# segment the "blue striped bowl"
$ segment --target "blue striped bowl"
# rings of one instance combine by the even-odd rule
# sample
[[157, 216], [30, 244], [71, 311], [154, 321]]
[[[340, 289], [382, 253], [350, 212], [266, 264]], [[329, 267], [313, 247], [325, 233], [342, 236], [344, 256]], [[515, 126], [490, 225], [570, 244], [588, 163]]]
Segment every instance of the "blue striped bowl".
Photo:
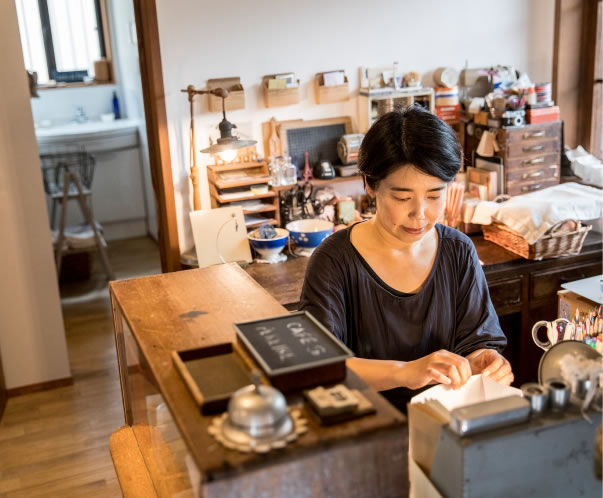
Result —
[[289, 232], [282, 228], [275, 228], [276, 233], [276, 237], [271, 239], [261, 239], [259, 236], [259, 229], [254, 230], [248, 234], [248, 239], [251, 247], [259, 253], [262, 258], [268, 260], [274, 257], [282, 251], [286, 244], [289, 236]]

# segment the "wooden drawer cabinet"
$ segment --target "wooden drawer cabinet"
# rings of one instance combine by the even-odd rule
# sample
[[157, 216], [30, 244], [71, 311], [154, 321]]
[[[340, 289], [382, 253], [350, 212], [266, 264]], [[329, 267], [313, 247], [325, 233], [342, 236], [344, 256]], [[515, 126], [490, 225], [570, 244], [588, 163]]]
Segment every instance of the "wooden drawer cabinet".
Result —
[[595, 261], [585, 265], [582, 264], [567, 268], [558, 268], [530, 273], [530, 299], [534, 300], [551, 298], [555, 298], [563, 283], [570, 282], [594, 276], [601, 273], [601, 261]]
[[505, 194], [512, 195], [520, 195], [552, 186], [559, 183], [560, 172], [561, 122], [553, 122], [514, 128], [501, 128], [497, 134], [497, 140], [500, 145], [500, 150], [498, 154], [503, 160], [505, 171]]

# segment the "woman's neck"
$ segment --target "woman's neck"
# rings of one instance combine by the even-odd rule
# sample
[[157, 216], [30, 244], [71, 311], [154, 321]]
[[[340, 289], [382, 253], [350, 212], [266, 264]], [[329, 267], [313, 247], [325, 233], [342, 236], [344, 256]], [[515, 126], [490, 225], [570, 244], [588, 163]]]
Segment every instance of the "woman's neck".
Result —
[[422, 251], [433, 243], [435, 234], [435, 229], [433, 228], [424, 234], [425, 235], [416, 241], [408, 242], [402, 241], [381, 224], [377, 216], [368, 221], [375, 236], [376, 244], [384, 250], [394, 253], [411, 254], [415, 254]]

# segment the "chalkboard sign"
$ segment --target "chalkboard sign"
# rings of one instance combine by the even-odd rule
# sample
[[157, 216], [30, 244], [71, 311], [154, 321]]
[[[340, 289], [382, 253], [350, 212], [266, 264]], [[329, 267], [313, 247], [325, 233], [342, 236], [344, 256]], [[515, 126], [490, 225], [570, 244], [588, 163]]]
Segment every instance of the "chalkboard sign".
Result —
[[329, 160], [333, 165], [341, 163], [337, 154], [337, 143], [341, 137], [346, 134], [346, 123], [339, 123], [330, 125], [307, 127], [287, 130], [287, 144], [288, 154], [292, 159], [292, 163], [296, 165], [301, 174], [303, 173], [305, 162], [305, 152], [309, 152], [309, 161], [311, 168], [321, 160]]
[[267, 319], [233, 324], [238, 338], [269, 377], [344, 362], [346, 358], [353, 356], [352, 352], [336, 338], [308, 312], [299, 312]]

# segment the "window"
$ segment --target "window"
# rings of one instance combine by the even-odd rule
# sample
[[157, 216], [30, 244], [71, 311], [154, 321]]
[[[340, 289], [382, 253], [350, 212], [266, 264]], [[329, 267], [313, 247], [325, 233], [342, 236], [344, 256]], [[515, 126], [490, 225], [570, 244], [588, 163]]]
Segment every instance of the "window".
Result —
[[94, 80], [94, 61], [105, 58], [107, 52], [101, 12], [101, 0], [16, 0], [18, 17], [25, 63], [27, 70], [38, 72], [38, 84], [67, 83]]

